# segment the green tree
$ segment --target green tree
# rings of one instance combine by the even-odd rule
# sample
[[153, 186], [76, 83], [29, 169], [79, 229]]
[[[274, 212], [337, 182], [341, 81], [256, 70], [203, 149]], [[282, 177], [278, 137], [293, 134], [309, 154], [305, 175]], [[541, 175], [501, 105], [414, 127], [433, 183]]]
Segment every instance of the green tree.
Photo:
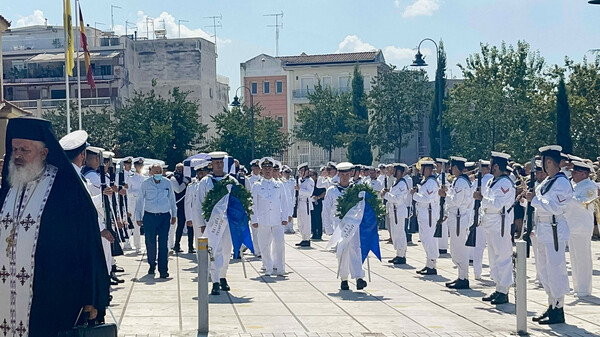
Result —
[[558, 145], [562, 146], [562, 151], [570, 154], [573, 150], [573, 146], [571, 136], [571, 120], [568, 99], [564, 78], [561, 76], [559, 81], [556, 102], [556, 133], [556, 140]]
[[331, 158], [333, 149], [341, 147], [346, 144], [345, 139], [349, 130], [348, 123], [350, 116], [351, 105], [350, 100], [351, 95], [347, 93], [336, 93], [329, 86], [323, 87], [320, 82], [314, 87], [314, 93], [308, 93], [309, 104], [304, 106], [298, 111], [296, 119], [299, 124], [299, 128], [295, 135], [298, 139], [307, 141], [329, 152], [329, 161]]
[[[89, 108], [82, 111], [82, 129], [88, 133], [88, 142], [92, 145], [108, 149], [112, 149], [116, 143], [115, 133], [116, 125], [111, 115], [111, 111], [104, 107], [99, 111]], [[42, 114], [42, 117], [48, 120], [52, 123], [53, 127], [58, 138], [61, 138], [67, 134], [66, 104], [62, 103], [55, 110], [51, 110]], [[78, 130], [79, 120], [77, 106], [71, 101], [70, 112], [71, 131]]]
[[412, 132], [417, 129], [419, 117], [431, 101], [431, 94], [426, 73], [422, 71], [410, 71], [405, 68], [397, 70], [392, 65], [390, 70], [380, 73], [375, 79], [375, 84], [369, 94], [370, 122], [369, 136], [373, 145], [379, 148], [381, 154], [394, 152], [396, 161], [400, 160], [402, 147], [406, 146], [412, 136]]
[[[128, 99], [122, 108], [116, 109], [115, 116], [117, 123], [116, 135], [118, 142], [118, 151], [124, 155], [133, 155], [164, 160], [171, 167], [185, 158], [188, 151], [200, 150], [207, 127], [199, 122], [197, 113], [198, 103], [187, 100], [188, 92], [180, 91], [177, 87], [170, 91], [168, 99], [156, 94], [153, 89], [146, 93], [136, 92], [132, 98]], [[153, 87], [157, 83], [153, 81]]]
[[439, 51], [437, 59], [437, 63], [434, 92], [432, 106], [432, 111], [429, 120], [430, 156], [434, 158], [441, 156], [443, 158], [447, 156], [449, 147], [451, 148], [450, 130], [446, 127], [442, 126], [442, 142], [443, 150], [441, 155], [440, 153], [439, 143], [440, 133], [440, 110], [443, 118], [444, 112], [448, 109], [444, 101], [446, 97], [446, 79], [445, 75], [447, 63], [447, 58], [444, 48], [443, 41], [439, 41]]
[[452, 90], [447, 101], [448, 107], [444, 123], [452, 132], [452, 153], [473, 159], [488, 158], [491, 150], [508, 152], [517, 161], [528, 161], [539, 147], [555, 141], [555, 103], [554, 84], [544, 72], [545, 61], [537, 52], [532, 52], [527, 42], [519, 41], [515, 48], [504, 43], [499, 47], [482, 44], [480, 53], [468, 56], [465, 65], [459, 64], [465, 80]]
[[358, 65], [355, 65], [352, 83], [352, 113], [349, 125], [351, 129], [350, 135], [350, 139], [348, 147], [348, 160], [356, 164], [371, 165], [373, 158], [368, 132], [369, 128], [369, 118], [365, 100], [364, 83], [364, 78], [359, 70]]
[[[209, 148], [213, 151], [225, 151], [243, 164], [248, 165], [252, 159], [252, 135], [251, 130], [252, 118], [250, 108], [245, 105], [241, 107], [235, 107], [230, 110], [224, 107], [222, 112], [212, 117], [213, 122], [215, 123], [216, 135], [210, 141]], [[289, 136], [281, 131], [279, 122], [270, 117], [261, 117], [262, 106], [254, 105], [253, 109], [255, 117], [254, 121], [255, 125], [255, 147], [254, 151], [256, 159], [267, 156], [280, 156], [290, 145]]]

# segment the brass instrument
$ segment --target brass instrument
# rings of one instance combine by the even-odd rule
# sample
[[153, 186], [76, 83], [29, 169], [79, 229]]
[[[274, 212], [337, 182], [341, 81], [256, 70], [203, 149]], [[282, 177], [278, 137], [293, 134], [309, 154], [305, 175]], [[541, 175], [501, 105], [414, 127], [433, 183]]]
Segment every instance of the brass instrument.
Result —
[[421, 169], [421, 162], [426, 161], [432, 161], [434, 160], [430, 157], [424, 157], [420, 159], [419, 159], [415, 165], [415, 167], [420, 173]]
[[600, 196], [598, 196], [590, 200], [586, 201], [585, 201], [582, 203], [586, 210], [590, 206], [588, 205], [593, 204], [598, 208], [597, 205], [600, 200]]

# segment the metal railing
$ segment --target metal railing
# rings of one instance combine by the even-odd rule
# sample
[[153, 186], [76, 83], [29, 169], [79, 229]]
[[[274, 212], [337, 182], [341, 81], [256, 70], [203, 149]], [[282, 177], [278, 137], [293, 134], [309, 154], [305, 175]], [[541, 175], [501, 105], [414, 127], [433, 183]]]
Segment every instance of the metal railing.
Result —
[[[21, 108], [29, 110], [36, 109], [56, 109], [61, 105], [65, 105], [65, 99], [39, 99], [37, 100], [25, 100], [9, 101], [12, 103]], [[82, 107], [106, 106], [110, 106], [112, 102], [111, 97], [95, 97], [91, 98], [82, 98], [81, 103]], [[76, 102], [74, 97], [71, 101]]]

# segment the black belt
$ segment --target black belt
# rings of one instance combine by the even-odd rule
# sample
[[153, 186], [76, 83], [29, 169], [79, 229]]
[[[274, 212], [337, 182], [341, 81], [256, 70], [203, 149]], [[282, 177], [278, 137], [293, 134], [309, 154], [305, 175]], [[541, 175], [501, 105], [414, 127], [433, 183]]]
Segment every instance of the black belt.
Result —
[[146, 211], [145, 210], [145, 215], [154, 216], [159, 216], [168, 215], [169, 213], [170, 212], [158, 213], [154, 213]]

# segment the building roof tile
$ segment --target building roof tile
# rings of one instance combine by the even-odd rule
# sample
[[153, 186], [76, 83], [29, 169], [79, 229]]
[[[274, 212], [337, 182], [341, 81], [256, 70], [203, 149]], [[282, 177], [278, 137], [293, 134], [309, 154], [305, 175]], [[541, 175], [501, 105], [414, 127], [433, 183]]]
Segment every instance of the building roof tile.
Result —
[[289, 56], [277, 57], [282, 61], [284, 66], [296, 65], [319, 64], [344, 63], [367, 62], [375, 62], [381, 54], [380, 50], [375, 51], [366, 52], [344, 53], [325, 54], [315, 55], [308, 55], [305, 53], [295, 56]]

